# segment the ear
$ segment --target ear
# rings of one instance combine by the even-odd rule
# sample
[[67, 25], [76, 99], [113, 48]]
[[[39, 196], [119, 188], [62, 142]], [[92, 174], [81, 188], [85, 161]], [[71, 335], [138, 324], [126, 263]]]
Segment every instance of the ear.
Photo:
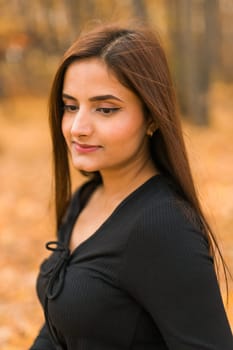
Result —
[[151, 120], [148, 125], [146, 134], [150, 137], [152, 137], [155, 131], [157, 130], [158, 126], [154, 120]]

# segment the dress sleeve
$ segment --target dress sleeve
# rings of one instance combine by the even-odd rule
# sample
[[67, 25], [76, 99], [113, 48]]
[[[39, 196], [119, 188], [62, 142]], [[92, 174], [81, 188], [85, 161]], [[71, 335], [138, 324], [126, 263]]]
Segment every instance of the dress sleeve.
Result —
[[48, 331], [47, 328], [48, 327], [44, 324], [35, 340], [33, 344], [29, 350], [56, 350], [53, 344]]
[[206, 240], [196, 227], [186, 216], [181, 208], [173, 202], [168, 202], [160, 204], [142, 214], [137, 226], [131, 234], [126, 248], [121, 273], [123, 287], [151, 315], [153, 320], [159, 328], [169, 349], [170, 350], [197, 350], [201, 349], [216, 350], [233, 350], [233, 338], [224, 308], [216, 276], [212, 258], [209, 256], [208, 247]]

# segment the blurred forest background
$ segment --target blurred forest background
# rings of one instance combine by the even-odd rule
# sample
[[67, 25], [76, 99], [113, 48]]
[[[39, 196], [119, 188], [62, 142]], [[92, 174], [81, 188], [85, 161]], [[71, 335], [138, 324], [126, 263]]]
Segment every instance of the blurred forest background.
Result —
[[[27, 349], [36, 335], [43, 319], [42, 312], [36, 297], [35, 284], [39, 264], [46, 255], [43, 243], [54, 238], [52, 207], [50, 200], [51, 196], [51, 149], [47, 121], [47, 102], [50, 85], [60, 59], [64, 52], [81, 31], [94, 23], [118, 20], [127, 22], [135, 18], [146, 23], [159, 32], [167, 52], [177, 91], [186, 142], [194, 175], [206, 215], [215, 231], [226, 260], [233, 274], [233, 93], [233, 0], [31, 0], [0, 0], [0, 191], [0, 266], [1, 272], [0, 295], [0, 349], [9, 350]], [[227, 311], [233, 330], [233, 288], [230, 282], [229, 299]], [[79, 184], [82, 178], [74, 174], [74, 183]], [[221, 273], [222, 294], [225, 299], [223, 277]]]

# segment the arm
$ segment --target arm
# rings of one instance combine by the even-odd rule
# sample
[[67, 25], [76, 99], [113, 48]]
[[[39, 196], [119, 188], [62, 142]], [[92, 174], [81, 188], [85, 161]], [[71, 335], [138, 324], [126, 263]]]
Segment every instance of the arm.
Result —
[[41, 329], [32, 346], [29, 350], [55, 350], [55, 348], [50, 337], [46, 324]]
[[135, 229], [128, 242], [122, 271], [123, 275], [122, 279], [124, 286], [128, 291], [151, 315], [154, 321], [159, 328], [169, 349], [174, 350], [197, 350], [201, 349], [216, 350], [233, 350], [233, 337], [227, 319], [221, 297], [214, 269], [213, 262], [209, 255], [206, 241], [184, 215], [181, 209], [175, 203], [167, 202], [159, 205], [150, 212], [145, 213]]

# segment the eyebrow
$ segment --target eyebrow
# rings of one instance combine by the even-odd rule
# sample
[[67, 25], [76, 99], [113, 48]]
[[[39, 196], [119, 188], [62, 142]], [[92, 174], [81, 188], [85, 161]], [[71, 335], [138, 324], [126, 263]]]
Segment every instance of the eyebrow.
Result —
[[[93, 102], [94, 101], [99, 101], [112, 100], [116, 100], [122, 102], [123, 102], [122, 100], [115, 96], [110, 94], [106, 94], [108, 95], [102, 95], [94, 96], [89, 98], [89, 101]], [[78, 100], [74, 97], [65, 93], [63, 93], [62, 96], [64, 98], [70, 99], [76, 101]]]

